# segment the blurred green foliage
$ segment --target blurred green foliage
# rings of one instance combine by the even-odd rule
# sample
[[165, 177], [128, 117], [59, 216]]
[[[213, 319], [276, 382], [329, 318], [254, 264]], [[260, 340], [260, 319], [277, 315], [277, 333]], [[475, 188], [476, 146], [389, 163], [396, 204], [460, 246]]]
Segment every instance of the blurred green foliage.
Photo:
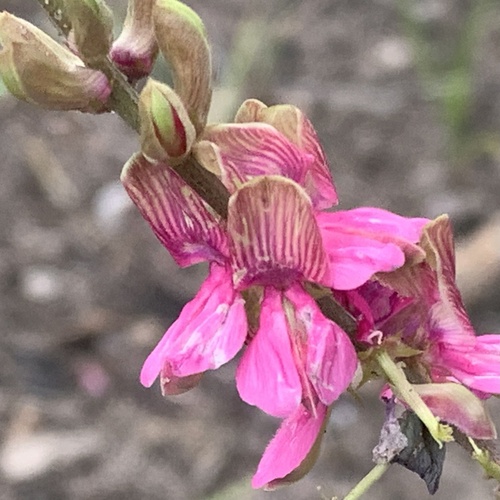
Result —
[[398, 0], [398, 7], [403, 20], [404, 32], [413, 47], [417, 70], [426, 96], [438, 106], [442, 122], [448, 131], [450, 153], [454, 164], [466, 165], [482, 154], [498, 155], [500, 151], [500, 139], [497, 134], [487, 131], [475, 131], [472, 126], [472, 117], [475, 105], [474, 78], [476, 49], [482, 33], [484, 24], [491, 9], [499, 4], [494, 0], [477, 0], [470, 2], [464, 7], [465, 11], [454, 35], [443, 40], [437, 40], [430, 20], [424, 16], [418, 16], [416, 12], [417, 2], [413, 0]]

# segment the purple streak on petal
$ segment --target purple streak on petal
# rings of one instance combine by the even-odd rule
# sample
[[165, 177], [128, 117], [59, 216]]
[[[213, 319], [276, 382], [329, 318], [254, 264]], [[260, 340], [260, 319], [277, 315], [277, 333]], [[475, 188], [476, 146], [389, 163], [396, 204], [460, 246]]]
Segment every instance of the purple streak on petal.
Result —
[[171, 326], [146, 360], [143, 366], [140, 379], [142, 384], [147, 387], [151, 386], [165, 365], [169, 365], [168, 372], [177, 377], [184, 377], [217, 368], [234, 357], [245, 341], [247, 330], [247, 325], [243, 298], [233, 289], [229, 270], [212, 263], [209, 275], [193, 300], [184, 307], [179, 317]]
[[221, 220], [185, 182], [181, 179], [179, 175], [166, 164], [150, 164], [142, 155], [138, 154], [132, 157], [123, 169], [121, 179], [129, 195], [151, 227], [158, 238], [169, 251], [180, 266], [188, 266], [206, 260], [224, 263], [227, 255], [227, 238]]
[[234, 273], [233, 278], [236, 287], [243, 288], [255, 284], [275, 286], [279, 288], [285, 288], [298, 279], [304, 279], [320, 283], [327, 281], [328, 265], [321, 238], [314, 216], [310, 200], [301, 187], [292, 181], [278, 176], [268, 176], [255, 179], [247, 183], [230, 198], [228, 212], [228, 233], [230, 238], [231, 258]]
[[301, 405], [290, 417], [283, 421], [275, 436], [268, 445], [260, 462], [257, 471], [252, 480], [252, 488], [261, 488], [267, 485], [271, 486], [298, 468], [315, 443], [327, 413], [327, 407], [319, 403], [316, 410], [316, 416], [314, 416]]
[[418, 384], [413, 386], [416, 391], [422, 398], [434, 415], [438, 417], [442, 420], [456, 426], [467, 435], [476, 439], [496, 439], [496, 433], [495, 427], [482, 401], [471, 392], [463, 386], [455, 383], [440, 383], [436, 384]]
[[306, 174], [303, 185], [311, 199], [316, 210], [322, 210], [338, 203], [338, 199], [330, 170], [327, 163], [325, 155], [312, 124], [302, 111], [293, 105], [277, 105], [269, 107], [256, 99], [249, 99], [242, 104], [235, 117], [235, 122], [243, 123], [254, 122], [263, 122], [271, 125], [284, 135], [301, 150], [311, 156], [312, 160]]
[[260, 326], [243, 355], [237, 370], [236, 377], [238, 391], [242, 399], [249, 404], [254, 405], [271, 415], [278, 417], [284, 417], [289, 415], [300, 405], [302, 390], [291, 348], [288, 325], [283, 310], [281, 293], [268, 286], [265, 291], [260, 317]]
[[203, 134], [202, 139], [215, 143], [218, 147], [221, 160], [221, 180], [232, 194], [242, 183], [256, 176], [269, 175], [281, 175], [299, 183], [303, 182], [306, 172], [313, 158], [298, 148], [272, 126], [262, 123], [249, 123], [247, 124], [220, 124], [207, 127]]
[[347, 334], [336, 324], [324, 317], [316, 303], [303, 289], [300, 285], [296, 285], [285, 292], [287, 298], [291, 301], [295, 308], [296, 319], [304, 325], [307, 336], [307, 350], [306, 373], [320, 400], [327, 405], [332, 404], [347, 388], [351, 382], [357, 367], [357, 357], [353, 346]]

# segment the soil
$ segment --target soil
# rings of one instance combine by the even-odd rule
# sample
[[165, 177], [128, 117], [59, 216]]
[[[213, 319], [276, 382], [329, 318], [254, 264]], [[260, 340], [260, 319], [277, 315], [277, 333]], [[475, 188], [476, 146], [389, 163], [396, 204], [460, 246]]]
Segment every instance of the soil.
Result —
[[[360, 402], [346, 395], [335, 405], [319, 461], [311, 473], [299, 483], [275, 492], [252, 491], [249, 479], [279, 422], [240, 401], [234, 386], [235, 362], [205, 376], [199, 387], [180, 397], [162, 399], [157, 385], [147, 391], [137, 382], [142, 362], [204, 277], [204, 266], [179, 270], [128, 200], [118, 181], [121, 166], [138, 147], [137, 138], [116, 116], [47, 112], [5, 96], [0, 97], [0, 403], [0, 500], [114, 500], [328, 499], [345, 494], [371, 467], [371, 449], [376, 445], [383, 414], [376, 386], [364, 388]], [[500, 103], [500, 5], [491, 1], [479, 15], [470, 70], [471, 89], [467, 119], [455, 129], [443, 116], [439, 92], [431, 92], [421, 70], [421, 58], [396, 0], [331, 0], [291, 1], [194, 0], [188, 3], [202, 15], [213, 45], [216, 83], [213, 116], [227, 119], [243, 99], [254, 96], [268, 103], [295, 103], [310, 116], [320, 136], [332, 167], [343, 209], [365, 204], [379, 206], [404, 214], [432, 217], [449, 212], [461, 243], [500, 209]], [[445, 69], [473, 8], [473, 1], [419, 0], [410, 4], [410, 13], [425, 33], [436, 65]], [[440, 500], [492, 499], [494, 484], [483, 480], [480, 468], [458, 446], [450, 445], [439, 492], [433, 497]], [[416, 500], [428, 497], [425, 484], [415, 475], [395, 465], [366, 497], [375, 500]], [[479, 332], [500, 332], [499, 287], [494, 285], [467, 304]], [[0, 6], [46, 28], [47, 23], [36, 2], [0, 0]], [[500, 403], [489, 401], [493, 419], [500, 425]], [[125, 2], [113, 1], [119, 17]]]

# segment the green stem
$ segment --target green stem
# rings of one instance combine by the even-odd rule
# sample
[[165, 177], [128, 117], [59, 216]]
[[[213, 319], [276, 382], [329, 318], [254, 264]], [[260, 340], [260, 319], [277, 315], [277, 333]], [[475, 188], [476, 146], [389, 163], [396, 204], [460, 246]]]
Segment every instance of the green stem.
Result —
[[451, 426], [440, 423], [413, 387], [408, 381], [404, 372], [400, 366], [396, 364], [385, 350], [380, 350], [376, 355], [376, 360], [388, 379], [396, 396], [406, 403], [415, 413], [427, 428], [432, 436], [441, 448], [443, 442], [453, 441]]
[[491, 458], [491, 454], [486, 450], [481, 449], [475, 442], [470, 436], [468, 439], [473, 451], [472, 456], [481, 466], [484, 470], [487, 476], [494, 479], [500, 483], [500, 464]]
[[358, 484], [345, 496], [343, 500], [356, 500], [366, 493], [370, 487], [378, 481], [389, 468], [390, 464], [386, 463], [381, 464], [377, 464], [368, 474], [364, 476]]

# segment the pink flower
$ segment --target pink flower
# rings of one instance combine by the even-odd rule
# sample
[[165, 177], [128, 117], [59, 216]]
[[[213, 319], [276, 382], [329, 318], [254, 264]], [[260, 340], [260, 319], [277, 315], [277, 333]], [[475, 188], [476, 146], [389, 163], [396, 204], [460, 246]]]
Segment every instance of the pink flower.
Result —
[[420, 244], [426, 255], [423, 262], [401, 268], [393, 273], [378, 276], [379, 282], [372, 281], [343, 296], [343, 302], [359, 320], [358, 340], [373, 344], [382, 343], [394, 352], [397, 359], [399, 350], [407, 367], [421, 383], [413, 386], [436, 416], [455, 425], [468, 435], [481, 439], [490, 439], [496, 435], [494, 427], [486, 411], [477, 396], [484, 398], [494, 394], [500, 394], [500, 335], [476, 335], [464, 307], [455, 279], [455, 257], [452, 231], [448, 217], [442, 216], [424, 226]]
[[[298, 473], [313, 449], [320, 428], [324, 425], [327, 409], [349, 385], [358, 363], [354, 349], [344, 330], [323, 315], [305, 288], [307, 282], [343, 288], [355, 288], [380, 271], [391, 270], [403, 264], [406, 255], [419, 255], [420, 250], [415, 244], [422, 223], [420, 219], [406, 219], [382, 210], [368, 209], [327, 214], [317, 211], [328, 203], [336, 202], [336, 195], [323, 154], [311, 124], [302, 115], [298, 117], [300, 136], [280, 123], [285, 135], [268, 123], [249, 123], [206, 127], [201, 141], [194, 145], [194, 154], [204, 166], [219, 176], [231, 194], [227, 223], [220, 220], [188, 186], [165, 164], [150, 165], [141, 157], [135, 157], [125, 168], [122, 178], [128, 192], [158, 237], [181, 266], [205, 260], [211, 262], [210, 273], [195, 298], [187, 305], [145, 362], [140, 381], [149, 387], [160, 373], [163, 394], [176, 394], [194, 387], [205, 370], [216, 368], [233, 358], [246, 340], [248, 344], [236, 373], [237, 388], [243, 400], [285, 420], [262, 459], [253, 485], [274, 484]], [[277, 457], [292, 432], [297, 446], [290, 446], [285, 460]]]
[[[310, 199], [298, 184], [279, 176], [263, 176], [244, 183], [231, 197], [228, 209], [227, 228], [182, 181], [175, 172], [164, 165], [151, 165], [138, 155], [126, 165], [122, 178], [128, 192], [161, 241], [171, 252], [178, 263], [188, 265], [203, 259], [211, 261], [210, 273], [194, 299], [184, 307], [180, 315], [144, 363], [140, 382], [149, 387], [160, 373], [164, 394], [179, 393], [192, 387], [204, 371], [216, 368], [233, 357], [242, 346], [247, 336], [247, 323], [241, 291], [250, 289], [261, 292], [259, 326], [244, 353], [237, 371], [237, 387], [243, 399], [276, 416], [300, 420], [309, 434], [312, 428], [321, 427], [326, 409], [349, 385], [357, 364], [354, 348], [347, 336], [338, 326], [323, 316], [315, 302], [304, 289], [305, 280], [321, 283], [328, 277], [328, 265]], [[300, 465], [313, 443], [308, 439], [309, 446], [291, 447], [287, 474]], [[274, 468], [266, 474], [278, 474]], [[282, 428], [289, 429], [288, 419]]]

